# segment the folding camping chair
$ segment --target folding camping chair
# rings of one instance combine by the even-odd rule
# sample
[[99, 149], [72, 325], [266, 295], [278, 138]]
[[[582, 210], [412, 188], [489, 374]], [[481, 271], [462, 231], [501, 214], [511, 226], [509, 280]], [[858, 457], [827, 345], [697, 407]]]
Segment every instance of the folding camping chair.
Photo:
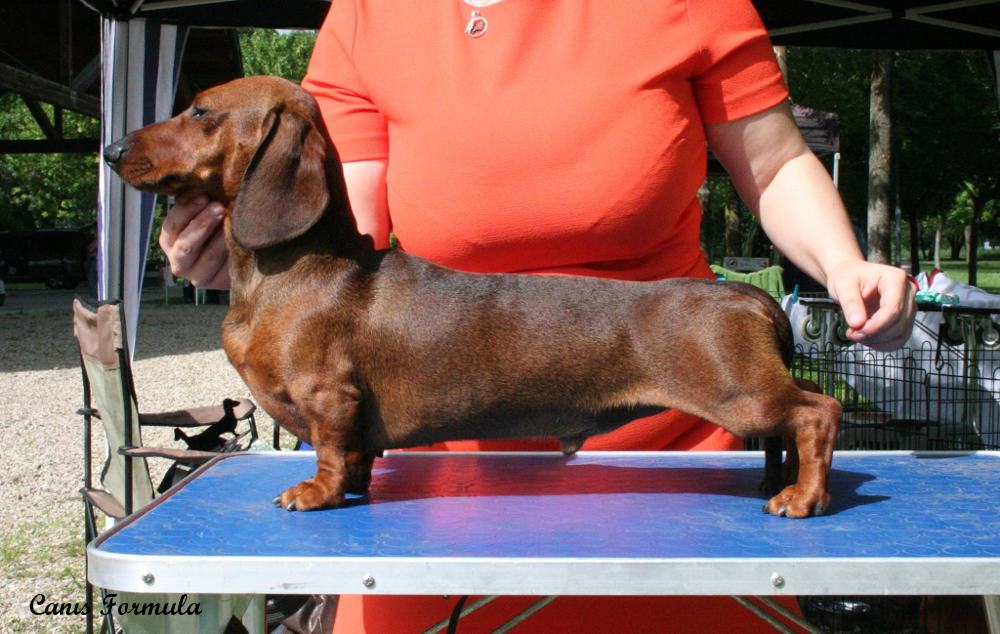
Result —
[[[126, 346], [125, 322], [120, 302], [109, 302], [91, 306], [77, 297], [73, 302], [74, 333], [79, 346], [83, 384], [83, 408], [77, 412], [83, 416], [84, 468], [82, 493], [85, 512], [85, 537], [87, 545], [99, 535], [95, 510], [101, 511], [113, 522], [120, 521], [153, 499], [155, 495], [146, 458], [159, 457], [174, 461], [165, 479], [164, 490], [201, 464], [222, 453], [247, 449], [259, 437], [254, 418], [255, 405], [246, 399], [227, 401], [224, 406], [201, 407], [154, 414], [141, 414], [138, 410], [129, 356]], [[221, 435], [215, 451], [148, 447], [142, 445], [141, 428], [151, 426], [186, 428], [207, 427], [228, 416], [247, 426], [246, 431], [234, 433], [234, 438], [223, 441]], [[251, 602], [251, 597], [225, 596], [211, 599], [196, 629], [203, 631], [222, 631], [234, 615], [242, 616]], [[101, 421], [107, 443], [107, 457], [100, 475], [100, 487], [94, 487], [91, 469], [91, 424], [94, 417]], [[150, 622], [129, 623], [129, 631], [151, 632], [192, 631], [192, 617], [184, 617], [187, 621], [172, 626], [160, 619]], [[93, 590], [88, 580], [86, 585], [87, 631], [92, 633], [95, 610], [92, 600]], [[114, 618], [111, 614], [103, 616], [109, 632], [114, 632]], [[218, 626], [206, 622], [213, 619], [222, 621]], [[156, 601], [144, 596], [143, 601]]]

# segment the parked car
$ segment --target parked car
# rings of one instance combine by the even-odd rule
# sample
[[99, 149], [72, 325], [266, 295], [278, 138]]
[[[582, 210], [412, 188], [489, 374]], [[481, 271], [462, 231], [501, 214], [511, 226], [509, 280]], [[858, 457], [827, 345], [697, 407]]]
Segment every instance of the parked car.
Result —
[[6, 282], [43, 282], [49, 288], [73, 289], [88, 276], [89, 268], [93, 266], [92, 259], [88, 257], [94, 240], [96, 225], [90, 224], [83, 227], [0, 232], [0, 278]]

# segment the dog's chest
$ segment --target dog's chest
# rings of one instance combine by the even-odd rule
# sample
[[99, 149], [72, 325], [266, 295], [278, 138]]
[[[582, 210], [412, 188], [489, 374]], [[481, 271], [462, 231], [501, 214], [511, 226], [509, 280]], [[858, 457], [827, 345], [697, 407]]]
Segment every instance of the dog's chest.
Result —
[[278, 356], [265, 349], [274, 346], [273, 341], [263, 333], [257, 332], [248, 322], [231, 318], [232, 310], [223, 325], [222, 337], [223, 347], [230, 363], [237, 371], [259, 401], [262, 394], [267, 393], [275, 395], [279, 392], [274, 389], [281, 386], [282, 382], [278, 380], [279, 374], [274, 366]]

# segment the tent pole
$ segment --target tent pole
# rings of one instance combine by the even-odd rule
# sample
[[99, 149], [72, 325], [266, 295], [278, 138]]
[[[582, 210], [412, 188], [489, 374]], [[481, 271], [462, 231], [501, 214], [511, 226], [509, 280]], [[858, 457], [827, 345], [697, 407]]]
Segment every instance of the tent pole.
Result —
[[994, 88], [998, 103], [1000, 107], [1000, 50], [993, 50], [991, 57], [991, 62]]

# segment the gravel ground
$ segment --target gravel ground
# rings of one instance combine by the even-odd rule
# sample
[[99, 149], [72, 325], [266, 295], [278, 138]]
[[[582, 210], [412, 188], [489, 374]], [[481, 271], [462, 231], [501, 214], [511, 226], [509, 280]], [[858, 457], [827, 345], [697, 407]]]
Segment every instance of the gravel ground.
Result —
[[[9, 302], [0, 311], [0, 424], [3, 485], [0, 489], [0, 505], [6, 512], [0, 525], [0, 632], [72, 632], [83, 630], [83, 617], [33, 615], [28, 608], [33, 596], [42, 593], [48, 601], [72, 602], [83, 601], [83, 514], [79, 496], [82, 474], [81, 418], [74, 413], [82, 403], [81, 379], [71, 321], [69, 293], [63, 299], [30, 306]], [[184, 406], [218, 404], [227, 396], [250, 396], [248, 391], [221, 351], [220, 332], [225, 306], [163, 305], [161, 301], [145, 303], [141, 312], [136, 358], [133, 368], [141, 412], [166, 411]], [[177, 446], [169, 429], [143, 433], [146, 445]], [[272, 420], [261, 412], [257, 419], [263, 436], [270, 434]], [[151, 463], [155, 481], [166, 465]], [[94, 448], [103, 448], [103, 439], [94, 436]]]

